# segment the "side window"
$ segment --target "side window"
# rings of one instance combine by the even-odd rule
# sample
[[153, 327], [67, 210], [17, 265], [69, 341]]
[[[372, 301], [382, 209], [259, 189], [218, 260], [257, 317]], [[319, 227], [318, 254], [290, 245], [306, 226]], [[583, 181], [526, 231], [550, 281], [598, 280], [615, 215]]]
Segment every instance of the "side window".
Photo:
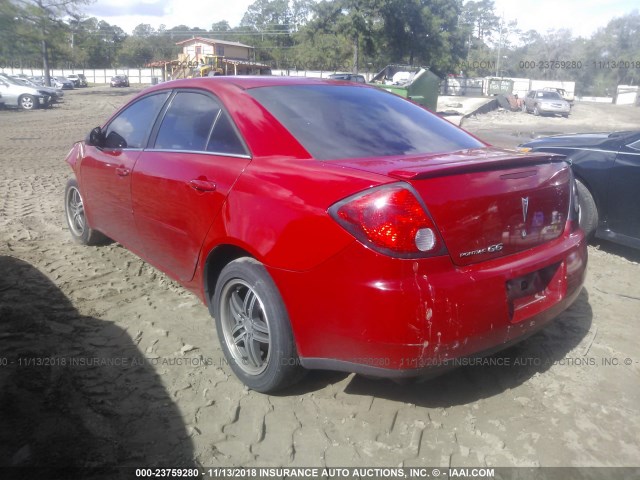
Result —
[[235, 131], [227, 114], [222, 110], [215, 123], [213, 131], [206, 151], [224, 154], [229, 154], [244, 155], [247, 153], [242, 141], [240, 139]]
[[173, 99], [162, 121], [155, 144], [156, 149], [199, 151], [205, 151], [212, 126], [221, 109], [219, 103], [209, 96], [195, 92], [179, 92]]
[[154, 148], [164, 150], [205, 151], [221, 154], [243, 155], [247, 153], [243, 143], [237, 134], [227, 114], [223, 111], [220, 103], [215, 99], [205, 94], [191, 91], [177, 93], [171, 102], [162, 121], [155, 143]]
[[105, 133], [106, 137], [105, 148], [110, 149], [135, 148], [145, 148], [149, 134], [157, 116], [168, 96], [170, 92], [163, 92], [152, 95], [143, 98], [131, 105], [118, 115], [108, 126]]

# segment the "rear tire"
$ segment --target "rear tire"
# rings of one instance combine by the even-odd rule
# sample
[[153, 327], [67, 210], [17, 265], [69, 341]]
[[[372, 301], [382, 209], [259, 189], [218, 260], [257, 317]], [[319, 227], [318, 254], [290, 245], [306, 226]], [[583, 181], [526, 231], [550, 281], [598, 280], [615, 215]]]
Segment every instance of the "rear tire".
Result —
[[244, 257], [231, 262], [223, 268], [218, 279], [212, 301], [218, 337], [228, 364], [239, 379], [248, 387], [259, 392], [266, 393], [280, 390], [300, 380], [304, 375], [305, 371], [300, 364], [286, 308], [275, 284], [263, 264], [252, 258]]
[[99, 231], [91, 229], [87, 221], [84, 208], [84, 203], [78, 187], [76, 179], [72, 178], [67, 183], [65, 191], [65, 217], [72, 237], [75, 242], [86, 246], [97, 245], [106, 243], [110, 240]]
[[587, 239], [590, 240], [593, 238], [598, 225], [599, 218], [596, 204], [591, 194], [585, 185], [580, 180], [576, 180], [576, 186], [578, 195], [579, 209], [579, 225], [584, 232]]

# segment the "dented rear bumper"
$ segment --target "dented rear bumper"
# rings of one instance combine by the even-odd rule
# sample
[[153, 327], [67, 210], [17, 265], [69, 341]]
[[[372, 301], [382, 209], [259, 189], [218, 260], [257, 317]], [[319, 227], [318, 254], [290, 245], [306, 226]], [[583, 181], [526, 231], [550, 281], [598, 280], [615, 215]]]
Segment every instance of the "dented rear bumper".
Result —
[[339, 370], [386, 377], [411, 377], [458, 365], [460, 359], [489, 354], [514, 344], [539, 330], [572, 304], [580, 293], [586, 273], [587, 249], [582, 231], [576, 230], [548, 243], [511, 255], [466, 266], [456, 266], [448, 256], [417, 260], [393, 259], [376, 253], [356, 243], [320, 266], [307, 272], [295, 272], [270, 269], [287, 306], [302, 365], [308, 368]]

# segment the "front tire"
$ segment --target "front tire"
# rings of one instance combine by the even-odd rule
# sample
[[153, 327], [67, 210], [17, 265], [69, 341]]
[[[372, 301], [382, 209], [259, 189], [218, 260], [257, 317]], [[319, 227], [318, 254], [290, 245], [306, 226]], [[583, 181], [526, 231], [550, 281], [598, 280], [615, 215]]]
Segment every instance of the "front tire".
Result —
[[585, 185], [580, 180], [576, 180], [576, 185], [578, 197], [579, 209], [579, 224], [584, 233], [587, 240], [591, 240], [593, 238], [598, 225], [599, 217], [596, 204], [591, 194]]
[[263, 264], [252, 258], [245, 257], [233, 261], [226, 265], [220, 274], [212, 300], [217, 332], [226, 360], [237, 377], [250, 388], [259, 392], [267, 393], [282, 389], [298, 381], [305, 374], [300, 364], [286, 308], [275, 284]]
[[535, 105], [533, 110], [533, 114], [536, 116], [539, 116], [540, 115], [540, 111], [537, 105]]
[[19, 97], [19, 101], [18, 102], [21, 109], [26, 110], [32, 110], [36, 108], [37, 108], [38, 104], [37, 100], [34, 96], [30, 95], [23, 95]]
[[87, 221], [84, 208], [84, 203], [76, 180], [72, 178], [67, 183], [65, 191], [65, 217], [72, 237], [75, 242], [84, 245], [96, 245], [108, 242], [108, 238], [98, 231], [91, 229]]

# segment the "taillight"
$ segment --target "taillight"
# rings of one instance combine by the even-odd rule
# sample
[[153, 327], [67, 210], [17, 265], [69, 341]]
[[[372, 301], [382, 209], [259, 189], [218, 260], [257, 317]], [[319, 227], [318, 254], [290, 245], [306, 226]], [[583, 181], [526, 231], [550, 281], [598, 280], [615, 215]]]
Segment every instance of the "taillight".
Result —
[[433, 221], [409, 186], [397, 183], [374, 188], [361, 192], [337, 203], [329, 209], [329, 213], [339, 224], [353, 235], [363, 244], [381, 253], [402, 258], [414, 258], [443, 254], [443, 243]]

